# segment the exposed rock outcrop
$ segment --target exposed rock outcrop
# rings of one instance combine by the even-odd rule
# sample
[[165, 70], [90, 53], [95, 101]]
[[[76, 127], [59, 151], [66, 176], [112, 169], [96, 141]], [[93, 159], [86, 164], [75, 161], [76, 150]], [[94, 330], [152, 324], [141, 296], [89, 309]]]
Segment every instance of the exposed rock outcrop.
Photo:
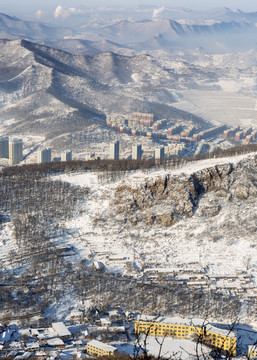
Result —
[[[252, 157], [236, 164], [236, 166], [230, 163], [200, 170], [188, 176], [186, 175], [174, 176], [167, 174], [153, 178], [147, 178], [135, 187], [124, 185], [117, 188], [114, 201], [116, 205], [117, 213], [123, 216], [128, 221], [135, 225], [142, 221], [149, 225], [156, 223], [162, 224], [164, 226], [170, 226], [174, 224], [183, 217], [192, 217], [198, 210], [200, 216], [211, 217], [218, 215], [221, 209], [219, 202], [219, 198], [235, 199], [245, 200], [250, 196], [257, 196], [257, 178], [256, 157]], [[215, 198], [206, 204], [201, 204], [201, 199], [210, 192], [215, 193]]]

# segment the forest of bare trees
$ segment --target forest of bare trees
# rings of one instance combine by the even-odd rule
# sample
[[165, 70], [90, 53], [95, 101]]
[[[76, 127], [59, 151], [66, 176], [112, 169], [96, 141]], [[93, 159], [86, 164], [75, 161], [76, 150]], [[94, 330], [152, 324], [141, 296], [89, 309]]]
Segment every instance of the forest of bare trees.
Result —
[[[0, 175], [0, 224], [11, 223], [13, 230], [14, 249], [10, 251], [8, 258], [0, 265], [0, 274], [1, 278], [0, 295], [1, 312], [6, 319], [18, 316], [28, 318], [36, 313], [44, 314], [45, 309], [53, 302], [57, 302], [68, 293], [72, 293], [79, 299], [84, 300], [90, 298], [99, 306], [106, 308], [110, 306], [119, 306], [125, 310], [145, 312], [154, 314], [157, 310], [164, 313], [214, 317], [219, 320], [224, 316], [232, 318], [239, 313], [242, 305], [239, 298], [226, 296], [210, 291], [191, 290], [171, 280], [164, 284], [151, 281], [147, 278], [136, 279], [132, 277], [109, 273], [104, 270], [98, 270], [86, 259], [78, 263], [73, 263], [56, 248], [55, 238], [62, 236], [65, 231], [63, 223], [68, 219], [72, 218], [82, 202], [87, 201], [88, 190], [59, 181], [52, 181], [47, 175], [61, 172], [91, 170], [105, 170], [111, 173], [117, 171], [126, 171], [143, 166], [155, 166], [154, 162], [149, 162], [117, 161], [76, 162], [66, 163], [53, 163], [40, 165], [29, 165], [4, 169]], [[176, 161], [189, 161], [186, 159], [175, 159], [163, 163], [163, 166], [171, 166]], [[223, 153], [228, 156], [241, 152], [239, 148]], [[249, 303], [244, 310], [251, 313], [253, 304]], [[252, 146], [243, 148], [242, 151], [253, 151]]]

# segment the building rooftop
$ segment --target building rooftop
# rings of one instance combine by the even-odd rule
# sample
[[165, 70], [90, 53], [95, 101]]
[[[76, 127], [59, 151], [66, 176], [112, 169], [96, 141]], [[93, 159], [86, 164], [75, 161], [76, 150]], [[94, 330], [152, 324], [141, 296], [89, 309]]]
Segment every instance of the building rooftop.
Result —
[[108, 351], [112, 352], [116, 350], [116, 347], [109, 345], [106, 344], [96, 340], [93, 340], [88, 343], [88, 345], [89, 345], [102, 349], [106, 351]]
[[51, 339], [47, 340], [47, 344], [50, 346], [64, 346], [64, 342], [59, 338], [53, 338], [55, 339]]
[[57, 323], [52, 323], [52, 327], [54, 331], [58, 334], [59, 337], [67, 336], [71, 336], [71, 334], [69, 330], [67, 328], [63, 322], [55, 322]]

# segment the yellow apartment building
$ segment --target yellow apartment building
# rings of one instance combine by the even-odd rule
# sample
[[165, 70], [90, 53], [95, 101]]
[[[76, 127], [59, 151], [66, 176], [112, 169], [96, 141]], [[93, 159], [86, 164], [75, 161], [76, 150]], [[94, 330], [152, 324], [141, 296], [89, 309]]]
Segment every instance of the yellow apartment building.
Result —
[[88, 343], [87, 344], [87, 354], [94, 356], [109, 356], [114, 355], [117, 351], [116, 347], [111, 346], [96, 340], [93, 340]]
[[257, 359], [257, 346], [255, 345], [251, 345], [249, 346], [248, 347], [248, 358], [251, 359]]
[[161, 336], [159, 337], [169, 336], [186, 339], [199, 339], [203, 343], [210, 346], [220, 349], [228, 353], [232, 356], [236, 356], [236, 335], [233, 331], [229, 332], [226, 330], [220, 329], [210, 325], [202, 326], [198, 319], [196, 324], [193, 320], [189, 320], [178, 318], [161, 318], [147, 317], [143, 317], [135, 322], [135, 334], [145, 334], [155, 336]]

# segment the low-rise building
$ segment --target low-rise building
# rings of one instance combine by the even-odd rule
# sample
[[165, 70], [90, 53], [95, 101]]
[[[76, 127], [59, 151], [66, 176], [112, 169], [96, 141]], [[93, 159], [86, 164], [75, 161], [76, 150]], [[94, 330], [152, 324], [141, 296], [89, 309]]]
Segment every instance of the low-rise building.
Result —
[[63, 339], [71, 337], [71, 333], [70, 332], [67, 328], [63, 322], [55, 322], [57, 323], [52, 323], [52, 327], [53, 329], [57, 334], [57, 336]]
[[87, 352], [89, 355], [96, 356], [107, 356], [114, 355], [117, 351], [116, 347], [112, 346], [106, 344], [96, 340], [91, 340], [87, 345]]

